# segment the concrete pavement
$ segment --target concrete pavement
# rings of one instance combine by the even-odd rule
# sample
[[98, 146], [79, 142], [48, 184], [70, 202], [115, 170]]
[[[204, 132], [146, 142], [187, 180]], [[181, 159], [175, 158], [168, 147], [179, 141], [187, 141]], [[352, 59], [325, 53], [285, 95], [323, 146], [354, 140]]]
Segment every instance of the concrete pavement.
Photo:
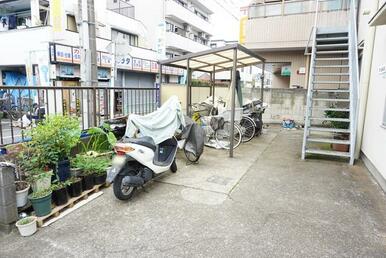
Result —
[[236, 150], [236, 159], [229, 159], [224, 151], [206, 150], [199, 165], [186, 165], [182, 155], [179, 161], [179, 173], [167, 175], [159, 181], [148, 186], [145, 191], [139, 191], [131, 202], [125, 203], [115, 199], [110, 188], [105, 190], [104, 195], [46, 228], [39, 230], [33, 237], [21, 238], [16, 231], [6, 236], [0, 236], [0, 257], [186, 257], [376, 257], [386, 257], [386, 198], [361, 163], [352, 167], [340, 162], [317, 160], [300, 161], [302, 131], [287, 131], [272, 127], [262, 136]]

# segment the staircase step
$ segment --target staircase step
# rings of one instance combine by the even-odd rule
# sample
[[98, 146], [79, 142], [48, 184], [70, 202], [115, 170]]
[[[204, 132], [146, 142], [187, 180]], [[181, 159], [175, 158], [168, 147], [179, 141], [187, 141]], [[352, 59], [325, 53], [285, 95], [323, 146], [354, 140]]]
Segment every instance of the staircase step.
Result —
[[312, 75], [317, 76], [349, 76], [349, 73], [315, 73]]
[[318, 45], [317, 43], [316, 48], [318, 49], [338, 49], [346, 47], [348, 48], [348, 44], [346, 43], [342, 43], [344, 44], [322, 44]]
[[338, 102], [350, 102], [350, 100], [348, 99], [336, 99], [320, 98], [313, 98], [313, 101], [323, 101]]
[[309, 127], [309, 130], [312, 131], [326, 132], [339, 133], [350, 133], [350, 130], [348, 129], [331, 128], [325, 127]]
[[314, 138], [311, 137], [307, 138], [307, 141], [310, 142], [327, 143], [344, 144], [350, 145], [350, 141], [348, 140], [338, 140], [330, 138]]
[[330, 51], [317, 51], [316, 53], [317, 55], [330, 54], [347, 54], [350, 52], [347, 50], [334, 50]]
[[349, 68], [349, 65], [315, 65], [314, 68]]
[[319, 117], [311, 117], [310, 120], [318, 120], [327, 121], [342, 122], [350, 122], [350, 119], [346, 118], [335, 118]]
[[336, 57], [332, 58], [315, 58], [315, 61], [347, 61], [350, 59], [347, 57]]
[[318, 93], [348, 93], [351, 91], [348, 89], [314, 89], [311, 91]]
[[342, 108], [319, 108], [313, 107], [314, 111], [315, 109], [317, 110], [326, 111], [341, 112], [350, 112], [350, 109]]
[[313, 81], [313, 84], [348, 84], [351, 82], [347, 81]]
[[335, 41], [333, 42], [340, 41], [348, 41], [348, 37], [330, 37], [324, 38], [320, 37], [318, 38], [317, 36], [316, 41], [319, 42], [324, 42]]
[[311, 149], [306, 149], [306, 153], [313, 154], [325, 155], [330, 156], [346, 157], [350, 157], [350, 153], [349, 152], [345, 152], [331, 151], [327, 150]]

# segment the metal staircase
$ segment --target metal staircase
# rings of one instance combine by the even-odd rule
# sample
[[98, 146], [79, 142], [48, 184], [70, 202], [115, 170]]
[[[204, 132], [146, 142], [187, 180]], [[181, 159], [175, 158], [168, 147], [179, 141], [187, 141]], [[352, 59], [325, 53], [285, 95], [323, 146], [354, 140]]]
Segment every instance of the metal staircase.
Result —
[[[302, 152], [302, 159], [314, 155], [330, 157], [339, 157], [349, 159], [350, 164], [353, 164], [355, 159], [354, 155], [355, 149], [357, 120], [358, 98], [358, 65], [356, 21], [356, 7], [355, 0], [351, 2], [349, 27], [345, 28], [318, 28], [317, 23], [317, 14], [316, 14], [312, 48], [306, 111]], [[328, 112], [329, 116], [325, 116]]]

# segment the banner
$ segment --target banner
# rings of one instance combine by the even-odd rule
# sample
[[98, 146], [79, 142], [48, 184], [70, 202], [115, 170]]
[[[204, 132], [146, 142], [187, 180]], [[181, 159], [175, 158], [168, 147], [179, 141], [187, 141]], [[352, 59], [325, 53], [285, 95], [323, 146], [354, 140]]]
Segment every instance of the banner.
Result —
[[53, 31], [56, 32], [61, 32], [62, 30], [62, 0], [51, 0], [50, 2], [52, 19]]

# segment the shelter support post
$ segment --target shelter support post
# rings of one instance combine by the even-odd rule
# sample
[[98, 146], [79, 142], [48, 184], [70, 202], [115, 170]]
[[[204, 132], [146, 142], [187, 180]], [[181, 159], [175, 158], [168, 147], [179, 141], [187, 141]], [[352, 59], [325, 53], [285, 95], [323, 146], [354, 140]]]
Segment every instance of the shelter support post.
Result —
[[160, 94], [162, 94], [161, 90], [162, 90], [162, 64], [159, 64], [159, 80], [158, 82], [159, 86], [158, 84], [159, 90], [158, 103], [158, 107], [162, 106], [161, 105], [161, 101], [162, 101], [161, 99], [162, 95]]
[[[265, 75], [265, 62], [263, 62], [262, 65], [261, 83], [261, 91], [260, 100], [262, 101], [262, 105], [264, 101], [264, 91]], [[260, 121], [262, 121], [262, 114], [260, 114], [260, 118], [259, 116]]]
[[229, 157], [233, 158], [234, 137], [234, 133], [235, 113], [235, 99], [236, 83], [236, 79], [237, 59], [237, 48], [233, 48], [233, 62], [231, 86], [231, 112], [230, 131], [230, 140], [229, 153]]
[[213, 88], [212, 93], [212, 102], [214, 106], [215, 98], [215, 72], [216, 74], [215, 66], [213, 66], [213, 71], [211, 75], [212, 75], [212, 90]]
[[186, 113], [189, 117], [189, 111], [191, 103], [191, 89], [190, 91], [191, 85], [191, 75], [190, 64], [190, 60], [188, 57], [187, 62], [187, 71], [186, 88]]

